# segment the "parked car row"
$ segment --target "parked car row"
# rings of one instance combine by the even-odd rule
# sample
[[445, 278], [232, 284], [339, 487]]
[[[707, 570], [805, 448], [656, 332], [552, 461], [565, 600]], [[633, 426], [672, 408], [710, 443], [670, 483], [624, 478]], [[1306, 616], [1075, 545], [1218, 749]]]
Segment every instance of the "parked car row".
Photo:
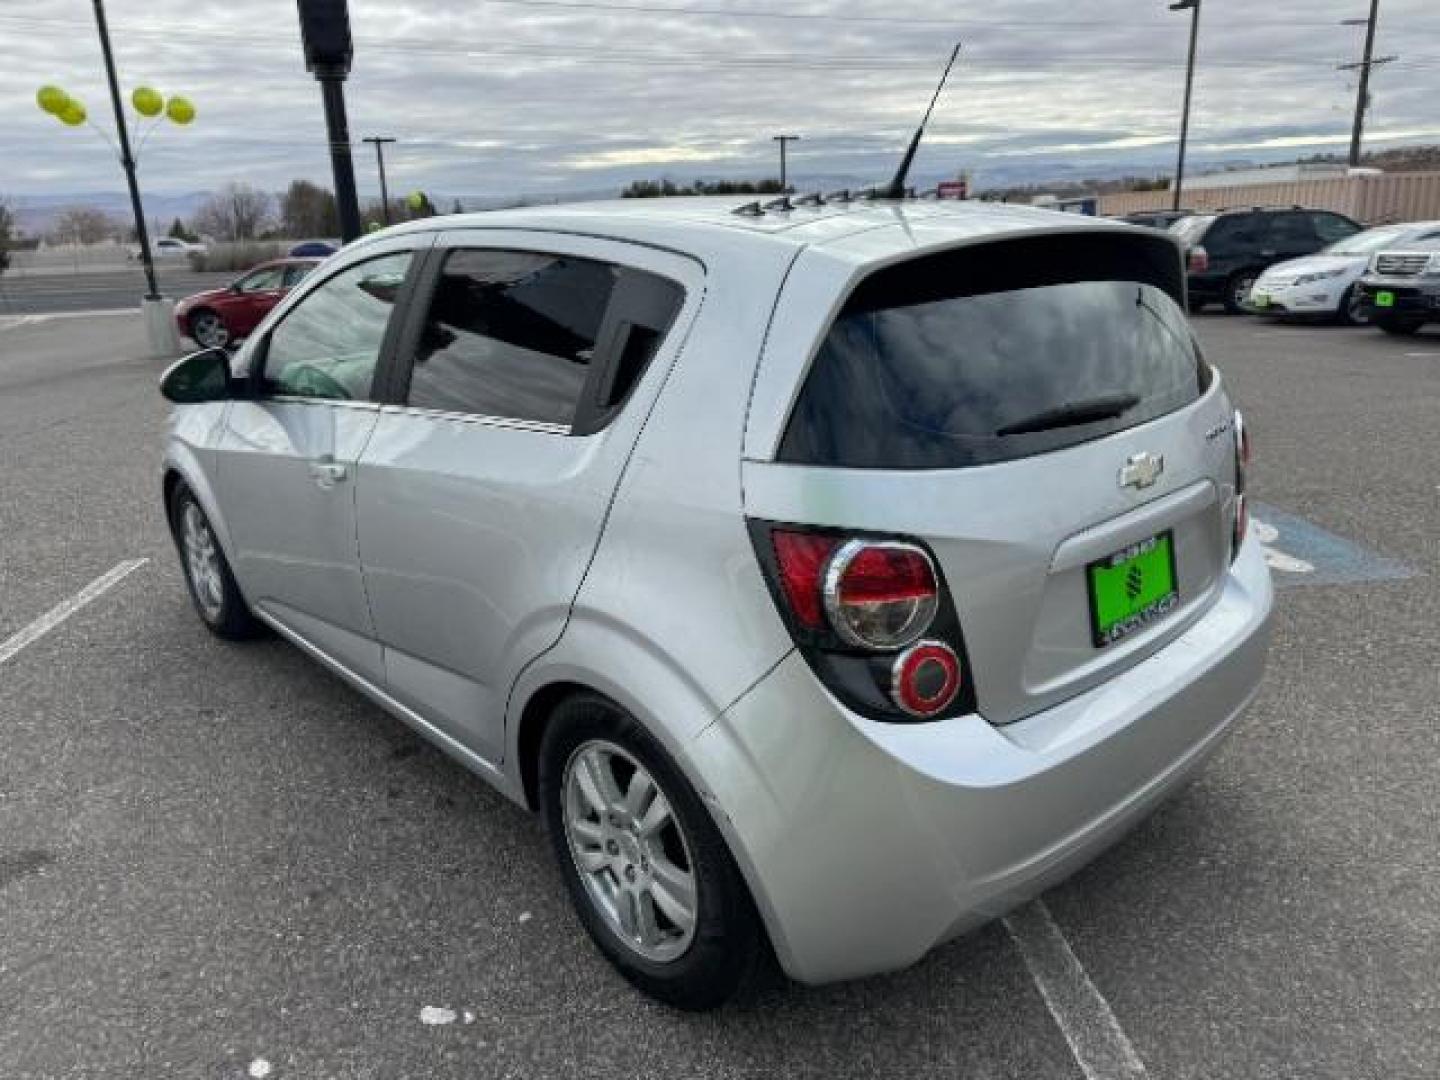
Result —
[[1252, 207], [1209, 213], [1158, 211], [1129, 215], [1125, 222], [1166, 230], [1179, 237], [1186, 251], [1189, 305], [1192, 314], [1218, 302], [1229, 312], [1337, 322], [1343, 325], [1372, 324], [1387, 332], [1405, 335], [1416, 333], [1427, 322], [1440, 321], [1440, 221], [1388, 224], [1366, 229], [1343, 214], [1301, 207]]

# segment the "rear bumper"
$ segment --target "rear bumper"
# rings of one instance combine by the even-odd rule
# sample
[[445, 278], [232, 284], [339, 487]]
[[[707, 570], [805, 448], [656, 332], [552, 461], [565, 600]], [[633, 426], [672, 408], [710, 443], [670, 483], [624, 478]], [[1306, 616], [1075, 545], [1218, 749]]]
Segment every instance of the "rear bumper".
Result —
[[916, 726], [875, 723], [848, 713], [831, 698], [794, 653], [690, 744], [688, 756], [755, 894], [782, 964], [792, 977], [813, 984], [900, 968], [918, 960], [935, 945], [1002, 914], [1072, 872], [1116, 839], [1206, 760], [1259, 687], [1267, 645], [1272, 597], [1269, 572], [1253, 539], [1245, 545], [1212, 609], [1171, 645], [1108, 682], [1041, 713], [999, 729], [976, 715]]

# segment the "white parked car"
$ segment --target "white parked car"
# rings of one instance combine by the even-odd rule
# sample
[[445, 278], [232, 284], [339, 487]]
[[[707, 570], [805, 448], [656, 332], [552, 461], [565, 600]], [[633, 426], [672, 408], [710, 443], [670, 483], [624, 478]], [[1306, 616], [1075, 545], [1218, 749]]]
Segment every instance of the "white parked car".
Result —
[[1248, 308], [1254, 313], [1325, 318], [1352, 325], [1367, 322], [1368, 316], [1361, 302], [1357, 285], [1375, 253], [1388, 249], [1402, 248], [1412, 242], [1440, 238], [1440, 220], [1387, 225], [1372, 228], [1339, 241], [1318, 253], [1276, 264], [1264, 272], [1256, 282], [1250, 294]]
[[[204, 253], [207, 249], [203, 243], [190, 242], [174, 237], [159, 237], [151, 242], [152, 257], [157, 259], [176, 258], [184, 258], [193, 252]], [[139, 260], [142, 252], [137, 244], [130, 248], [129, 257], [133, 260]]]

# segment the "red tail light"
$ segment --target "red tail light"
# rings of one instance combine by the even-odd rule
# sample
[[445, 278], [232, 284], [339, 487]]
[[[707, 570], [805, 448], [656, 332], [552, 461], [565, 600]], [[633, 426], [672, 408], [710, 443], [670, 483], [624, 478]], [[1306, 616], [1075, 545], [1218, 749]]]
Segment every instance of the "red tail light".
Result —
[[938, 608], [938, 584], [932, 563], [924, 550], [911, 544], [852, 540], [843, 545], [834, 555], [827, 566], [823, 592], [825, 610], [833, 629], [848, 645], [879, 650], [898, 648], [915, 641], [927, 630]]
[[823, 629], [824, 625], [821, 591], [822, 577], [830, 555], [840, 542], [838, 538], [819, 534], [776, 530], [772, 537], [779, 573], [779, 582], [795, 618], [804, 626], [813, 630]]
[[1248, 532], [1249, 516], [1246, 492], [1248, 468], [1252, 458], [1252, 446], [1250, 434], [1241, 412], [1235, 409], [1232, 420], [1235, 438], [1236, 497], [1232, 539], [1232, 560], [1239, 550]]
[[904, 539], [860, 538], [756, 521], [750, 524], [762, 566], [801, 653], [827, 688], [849, 706], [872, 718], [889, 720], [926, 719], [975, 709], [974, 688], [965, 676], [963, 643], [957, 616], [932, 557], [922, 545]]
[[925, 641], [910, 648], [897, 657], [892, 670], [892, 697], [899, 707], [914, 716], [928, 718], [943, 712], [955, 698], [961, 686], [961, 666], [956, 652], [943, 642]]
[[1202, 273], [1208, 270], [1209, 266], [1208, 252], [1201, 246], [1195, 246], [1189, 250], [1187, 258], [1187, 268], [1190, 273]]

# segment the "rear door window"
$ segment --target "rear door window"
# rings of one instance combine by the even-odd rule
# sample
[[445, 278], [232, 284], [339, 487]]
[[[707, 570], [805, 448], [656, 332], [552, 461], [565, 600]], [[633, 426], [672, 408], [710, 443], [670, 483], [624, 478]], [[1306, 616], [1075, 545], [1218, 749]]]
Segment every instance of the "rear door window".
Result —
[[1356, 225], [1339, 215], [1322, 212], [1314, 212], [1309, 215], [1315, 232], [1323, 244], [1328, 245], [1346, 239], [1359, 231]]
[[995, 463], [1068, 447], [1155, 419], [1197, 400], [1210, 376], [1179, 305], [1168, 292], [1150, 283], [1121, 280], [1088, 280], [1044, 284], [1001, 291], [928, 297], [917, 303], [904, 303], [903, 289], [884, 289], [877, 304], [858, 289], [824, 338], [792, 413], [778, 456], [785, 462], [857, 468], [951, 468]]
[[[646, 273], [597, 260], [565, 255], [486, 249], [457, 249], [446, 255], [415, 352], [407, 400], [414, 407], [571, 427], [588, 395], [598, 398], [600, 408], [618, 407], [655, 352], [684, 295], [678, 286]], [[607, 360], [605, 385], [590, 395], [597, 356]], [[658, 294], [660, 309], [633, 300]]]

